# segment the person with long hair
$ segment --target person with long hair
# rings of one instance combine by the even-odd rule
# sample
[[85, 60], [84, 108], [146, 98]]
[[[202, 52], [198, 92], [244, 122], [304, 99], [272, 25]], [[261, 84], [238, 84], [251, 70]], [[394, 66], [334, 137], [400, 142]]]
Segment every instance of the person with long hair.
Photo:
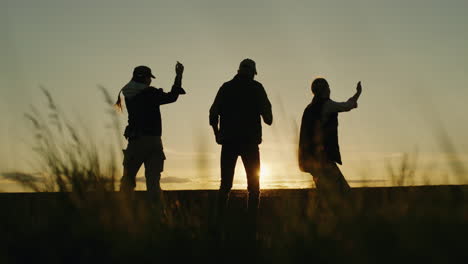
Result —
[[342, 165], [341, 156], [338, 139], [338, 113], [352, 110], [358, 106], [357, 101], [362, 91], [361, 82], [358, 82], [355, 94], [345, 102], [336, 102], [330, 99], [330, 95], [331, 91], [328, 82], [323, 78], [316, 78], [312, 83], [311, 88], [313, 95], [312, 102], [305, 108], [302, 118], [300, 132], [298, 160], [301, 171], [309, 173], [312, 175], [318, 192], [318, 196], [320, 200], [335, 208], [342, 205], [345, 197], [351, 188], [343, 175], [337, 164]]

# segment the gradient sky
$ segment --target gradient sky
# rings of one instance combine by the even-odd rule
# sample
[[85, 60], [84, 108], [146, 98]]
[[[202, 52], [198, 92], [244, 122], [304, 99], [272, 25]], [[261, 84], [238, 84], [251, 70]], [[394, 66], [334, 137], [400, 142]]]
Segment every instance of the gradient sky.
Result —
[[[468, 163], [468, 118], [466, 114], [468, 60], [467, 1], [401, 0], [388, 1], [372, 0], [283, 1], [273, 0], [202, 1], [186, 0], [159, 1], [89, 0], [74, 1], [62, 0], [0, 0], [0, 84], [1, 90], [0, 171], [29, 171], [33, 157], [30, 144], [32, 133], [23, 115], [31, 104], [39, 105], [45, 101], [38, 86], [48, 88], [61, 107], [81, 117], [98, 138], [107, 135], [105, 105], [97, 86], [102, 85], [115, 95], [130, 78], [133, 66], [149, 65], [157, 77], [152, 85], [169, 89], [173, 81], [175, 61], [180, 60], [185, 66], [183, 85], [188, 93], [173, 104], [162, 107], [163, 123], [163, 140], [167, 158], [163, 180], [163, 189], [217, 188], [219, 180], [218, 169], [220, 147], [216, 145], [208, 121], [208, 110], [220, 85], [233, 77], [241, 60], [248, 57], [257, 61], [258, 81], [262, 82], [273, 105], [274, 124], [271, 128], [264, 125], [264, 142], [261, 146], [262, 163], [269, 172], [262, 181], [264, 188], [313, 186], [310, 175], [299, 172], [295, 158], [297, 131], [303, 110], [311, 100], [310, 83], [317, 76], [325, 77], [330, 83], [333, 100], [345, 100], [354, 93], [357, 81], [362, 81], [363, 91], [357, 110], [340, 115], [340, 141], [344, 164], [342, 170], [352, 186], [359, 186], [368, 181], [383, 185], [388, 184], [387, 163], [398, 162], [403, 153], [418, 152], [418, 184], [427, 178], [433, 183], [468, 183], [467, 175], [454, 175], [448, 168], [451, 154], [441, 149], [435, 136], [436, 128], [444, 128], [456, 145], [460, 160]], [[197, 168], [197, 161], [201, 151], [208, 160], [209, 171], [201, 175]], [[239, 160], [235, 188], [245, 188], [245, 176]], [[0, 190], [13, 191], [18, 189], [7, 180], [0, 180]], [[126, 122], [126, 114], [122, 114], [122, 123]]]

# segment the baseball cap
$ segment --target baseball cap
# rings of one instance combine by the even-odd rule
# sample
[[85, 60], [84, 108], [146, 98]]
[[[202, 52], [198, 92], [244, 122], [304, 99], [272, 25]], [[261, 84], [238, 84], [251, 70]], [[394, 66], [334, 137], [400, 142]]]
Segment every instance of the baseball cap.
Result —
[[143, 66], [138, 66], [134, 68], [133, 75], [135, 77], [148, 77], [155, 78], [155, 77], [152, 73], [150, 68], [142, 65]]
[[256, 63], [251, 59], [247, 58], [243, 60], [242, 60], [239, 66], [239, 68], [247, 67], [248, 68], [252, 68], [254, 71], [255, 75], [257, 74], [256, 65]]

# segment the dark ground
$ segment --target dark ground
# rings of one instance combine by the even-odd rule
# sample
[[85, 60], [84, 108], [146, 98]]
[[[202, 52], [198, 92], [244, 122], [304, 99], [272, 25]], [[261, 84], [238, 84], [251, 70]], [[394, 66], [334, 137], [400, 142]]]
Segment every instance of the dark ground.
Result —
[[275, 190], [263, 190], [259, 214], [256, 239], [247, 231], [246, 200], [246, 191], [232, 191], [224, 236], [214, 231], [213, 219], [216, 191], [164, 191], [166, 209], [163, 213], [156, 204], [148, 201], [146, 192], [136, 192], [134, 200], [128, 202], [118, 193], [0, 193], [0, 204], [2, 211], [0, 222], [1, 239], [0, 246], [0, 263], [22, 263], [26, 262], [57, 263], [77, 263], [94, 262], [117, 263], [129, 262], [142, 263], [160, 263], [199, 260], [206, 262], [251, 262], [282, 263], [297, 262], [334, 263], [344, 261], [354, 263], [367, 263], [424, 262], [451, 263], [468, 259], [468, 185], [458, 186], [434, 186], [367, 188], [353, 188], [350, 199], [353, 205], [344, 218], [325, 208], [317, 208], [315, 189]]

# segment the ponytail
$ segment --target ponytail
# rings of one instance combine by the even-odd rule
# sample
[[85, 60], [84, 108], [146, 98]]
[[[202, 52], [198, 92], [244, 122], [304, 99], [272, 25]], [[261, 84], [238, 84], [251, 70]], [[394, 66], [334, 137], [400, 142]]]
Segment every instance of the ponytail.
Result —
[[114, 106], [118, 112], [122, 112], [123, 111], [121, 97], [122, 90], [120, 90], [118, 94], [118, 97], [116, 103], [115, 102]]

